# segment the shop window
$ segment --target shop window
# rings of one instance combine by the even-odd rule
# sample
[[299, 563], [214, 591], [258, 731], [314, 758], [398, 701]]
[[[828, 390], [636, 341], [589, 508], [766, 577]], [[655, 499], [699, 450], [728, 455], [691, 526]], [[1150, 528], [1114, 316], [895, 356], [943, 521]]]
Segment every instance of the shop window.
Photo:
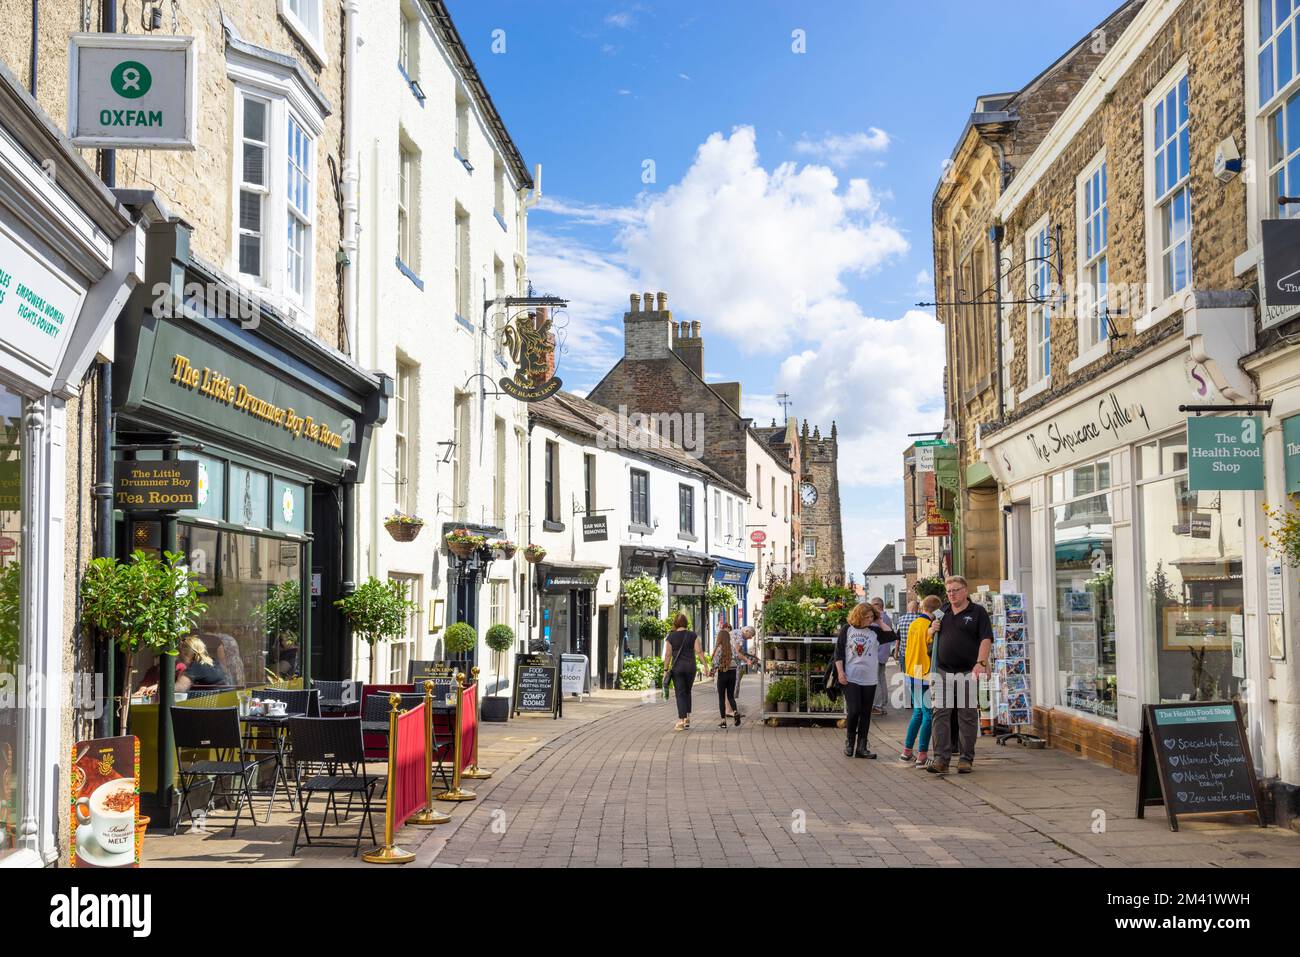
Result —
[[[0, 495], [0, 595], [4, 600], [4, 614], [0, 616], [0, 674], [17, 675], [24, 663], [21, 642], [20, 611], [25, 605], [22, 592], [20, 556], [23, 521], [22, 468], [22, 400], [18, 395], [0, 386]], [[22, 763], [28, 760], [21, 746], [20, 733], [22, 708], [9, 706], [0, 709], [0, 861], [15, 851], [16, 836], [22, 812], [20, 784], [23, 777]]]
[[229, 519], [232, 523], [261, 528], [267, 527], [268, 514], [269, 476], [265, 473], [232, 464], [230, 470], [228, 513]]
[[1114, 538], [1108, 462], [1083, 464], [1052, 477], [1053, 505], [1053, 534], [1058, 701], [1067, 707], [1113, 720], [1117, 714], [1115, 605], [1114, 600]]
[[225, 516], [226, 465], [223, 461], [204, 455], [182, 450], [179, 454], [180, 460], [198, 461], [198, 508], [186, 512], [189, 516], [223, 520]]
[[[1143, 547], [1141, 597], [1144, 637], [1156, 666], [1148, 673], [1148, 699], [1154, 701], [1199, 701], [1240, 699], [1244, 680], [1233, 673], [1232, 639], [1242, 637], [1244, 620], [1243, 557], [1246, 543], [1243, 525], [1244, 498], [1241, 492], [1193, 491], [1188, 488], [1186, 440], [1183, 435], [1141, 447], [1140, 454], [1140, 503]], [[1244, 676], [1245, 662], [1239, 661], [1235, 671]]]

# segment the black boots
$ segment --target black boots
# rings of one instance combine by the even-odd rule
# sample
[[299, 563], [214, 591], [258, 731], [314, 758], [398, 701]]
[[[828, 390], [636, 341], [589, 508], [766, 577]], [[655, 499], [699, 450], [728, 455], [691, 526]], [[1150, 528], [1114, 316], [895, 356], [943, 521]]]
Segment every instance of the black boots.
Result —
[[854, 746], [855, 742], [853, 737], [849, 737], [844, 747], [844, 753], [845, 757], [854, 757]]
[[854, 756], [860, 758], [874, 759], [878, 756], [867, 748], [867, 740], [866, 736], [859, 736], [857, 739], [857, 747]]

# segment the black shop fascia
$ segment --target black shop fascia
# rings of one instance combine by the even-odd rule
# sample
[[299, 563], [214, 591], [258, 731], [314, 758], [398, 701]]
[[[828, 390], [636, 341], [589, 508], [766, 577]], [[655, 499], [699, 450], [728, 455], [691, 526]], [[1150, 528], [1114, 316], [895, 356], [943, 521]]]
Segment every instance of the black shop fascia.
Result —
[[117, 326], [114, 390], [118, 460], [178, 460], [198, 463], [197, 506], [168, 516], [134, 507], [118, 510], [118, 551], [123, 557], [135, 549], [181, 551], [207, 591], [198, 635], [233, 687], [254, 689], [272, 681], [303, 682], [351, 677], [351, 642], [333, 602], [353, 589], [352, 486], [364, 480], [371, 434], [385, 420], [393, 380], [381, 372], [366, 371], [281, 313], [241, 291], [236, 282], [190, 252], [191, 227], [169, 214], [155, 194], [142, 192], [130, 198], [146, 224], [146, 281], [137, 289]]

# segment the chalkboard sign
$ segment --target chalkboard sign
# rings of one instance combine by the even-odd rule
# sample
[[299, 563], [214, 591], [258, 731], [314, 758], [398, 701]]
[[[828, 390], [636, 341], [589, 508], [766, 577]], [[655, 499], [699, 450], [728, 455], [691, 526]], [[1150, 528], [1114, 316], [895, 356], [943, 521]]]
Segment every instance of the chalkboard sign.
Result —
[[454, 704], [456, 691], [458, 687], [454, 669], [434, 666], [413, 669], [412, 682], [417, 693], [424, 693], [424, 683], [430, 680], [433, 684], [432, 694], [434, 705], [439, 706]]
[[1136, 817], [1143, 818], [1146, 806], [1164, 805], [1171, 830], [1178, 831], [1177, 815], [1245, 811], [1253, 811], [1263, 827], [1258, 785], [1248, 747], [1239, 705], [1235, 702], [1180, 702], [1144, 706], [1142, 734], [1139, 743], [1139, 779]]
[[551, 656], [528, 656], [516, 658], [515, 680], [514, 715], [522, 713], [551, 714], [553, 718], [559, 718], [558, 670]]

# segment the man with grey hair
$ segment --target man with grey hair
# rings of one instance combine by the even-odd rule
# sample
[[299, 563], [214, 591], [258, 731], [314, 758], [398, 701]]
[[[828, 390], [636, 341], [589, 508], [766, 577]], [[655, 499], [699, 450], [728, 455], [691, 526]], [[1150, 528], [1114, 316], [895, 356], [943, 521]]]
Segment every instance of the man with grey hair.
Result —
[[955, 711], [958, 725], [960, 754], [957, 773], [972, 772], [978, 726], [978, 679], [990, 671], [989, 660], [993, 639], [991, 619], [983, 606], [970, 601], [968, 585], [964, 577], [952, 575], [945, 580], [948, 601], [937, 614], [929, 630], [932, 640], [937, 638], [933, 662], [935, 704], [933, 724], [934, 732], [934, 755], [926, 770], [938, 775], [946, 774], [953, 749], [952, 718]]

